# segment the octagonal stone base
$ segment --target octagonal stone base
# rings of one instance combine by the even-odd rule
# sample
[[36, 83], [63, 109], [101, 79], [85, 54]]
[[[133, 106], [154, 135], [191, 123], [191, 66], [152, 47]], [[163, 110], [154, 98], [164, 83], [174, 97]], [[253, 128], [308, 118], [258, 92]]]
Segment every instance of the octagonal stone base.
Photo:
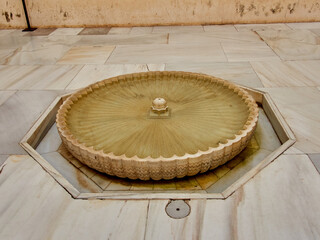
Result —
[[218, 199], [224, 199], [231, 195], [235, 190], [245, 183], [294, 143], [295, 139], [293, 134], [272, 102], [268, 94], [260, 91], [246, 88], [253, 96], [259, 105], [260, 110], [258, 126], [252, 139], [246, 149], [233, 159], [225, 164], [211, 171], [191, 177], [187, 177], [180, 179], [157, 181], [145, 181], [122, 179], [104, 174], [90, 168], [84, 165], [70, 154], [61, 143], [55, 124], [55, 116], [59, 107], [68, 95], [58, 97], [38, 120], [24, 138], [20, 144], [53, 178], [75, 198], [87, 199], [98, 198], [127, 199], [188, 199], [195, 198]]

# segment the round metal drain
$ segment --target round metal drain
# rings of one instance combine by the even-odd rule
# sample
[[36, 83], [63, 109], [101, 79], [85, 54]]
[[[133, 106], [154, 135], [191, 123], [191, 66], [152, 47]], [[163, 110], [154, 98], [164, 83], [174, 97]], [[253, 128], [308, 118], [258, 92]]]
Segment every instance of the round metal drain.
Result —
[[191, 210], [190, 206], [183, 200], [172, 200], [167, 204], [166, 209], [165, 209], [168, 216], [175, 219], [180, 219], [185, 217], [189, 215]]

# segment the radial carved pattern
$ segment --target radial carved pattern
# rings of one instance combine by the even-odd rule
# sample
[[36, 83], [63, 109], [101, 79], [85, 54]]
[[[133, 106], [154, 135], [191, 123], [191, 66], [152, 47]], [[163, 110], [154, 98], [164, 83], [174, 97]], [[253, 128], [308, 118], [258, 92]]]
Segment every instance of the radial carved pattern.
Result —
[[[96, 150], [102, 150], [106, 153], [113, 152], [116, 156], [125, 155], [129, 157], [137, 156], [143, 158], [150, 156], [154, 158], [163, 157], [167, 158], [174, 155], [181, 156], [188, 154], [196, 154], [198, 150], [206, 151], [211, 147], [217, 147], [219, 143], [231, 139], [244, 127], [249, 115], [248, 107], [239, 95], [235, 94], [233, 90], [217, 82], [201, 79], [172, 77], [166, 78], [144, 79], [137, 81], [125, 80], [108, 84], [81, 98], [73, 104], [66, 118], [67, 125], [74, 137], [81, 143], [88, 147], [92, 147]], [[149, 113], [152, 102], [157, 97], [162, 97], [167, 101], [171, 114], [169, 118], [158, 119], [150, 118]]]

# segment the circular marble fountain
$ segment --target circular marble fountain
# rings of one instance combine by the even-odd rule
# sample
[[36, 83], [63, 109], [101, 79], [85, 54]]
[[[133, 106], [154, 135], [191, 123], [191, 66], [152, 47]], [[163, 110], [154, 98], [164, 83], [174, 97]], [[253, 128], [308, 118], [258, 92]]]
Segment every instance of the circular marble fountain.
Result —
[[243, 89], [227, 81], [207, 75], [182, 72], [150, 72], [124, 75], [104, 80], [89, 86], [71, 95], [61, 106], [57, 115], [57, 125], [59, 133], [66, 148], [83, 163], [90, 167], [102, 172], [124, 178], [147, 180], [151, 178], [155, 180], [189, 176], [215, 168], [231, 159], [245, 148], [254, 132], [258, 118], [258, 108], [252, 97]]

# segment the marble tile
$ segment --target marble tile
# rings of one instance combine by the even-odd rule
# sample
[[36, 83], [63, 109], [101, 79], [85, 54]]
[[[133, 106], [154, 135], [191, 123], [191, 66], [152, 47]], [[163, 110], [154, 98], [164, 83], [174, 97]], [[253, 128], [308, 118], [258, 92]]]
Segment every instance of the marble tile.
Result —
[[52, 152], [50, 153], [42, 154], [41, 156], [48, 162], [66, 179], [80, 192], [102, 192], [102, 189], [97, 185], [78, 169], [73, 167], [73, 166], [69, 161], [64, 158], [57, 152]]
[[4, 169], [3, 168], [2, 163], [3, 165], [4, 163], [7, 159], [9, 156], [10, 155], [0, 155], [0, 166], [1, 166], [0, 169]]
[[164, 71], [165, 69], [165, 64], [147, 64], [148, 71]]
[[247, 43], [251, 42], [256, 43], [260, 43], [262, 44], [260, 37], [256, 34], [252, 32], [246, 31], [248, 32], [241, 32], [223, 31], [225, 32], [219, 31], [215, 31], [217, 32], [211, 31], [213, 32], [198, 33], [196, 34], [188, 32], [186, 33], [173, 33], [169, 35], [169, 44], [201, 44], [208, 45], [211, 43], [228, 43], [232, 44], [243, 43]]
[[210, 32], [223, 31], [221, 32], [229, 31], [236, 32], [237, 30], [234, 25], [204, 25], [203, 27], [205, 32]]
[[85, 87], [91, 84], [101, 80], [120, 75], [130, 73], [149, 71], [146, 65], [142, 64], [107, 64], [105, 65], [88, 65], [84, 66], [81, 70], [66, 88], [67, 89], [77, 89]]
[[90, 45], [88, 46], [97, 45], [135, 45], [156, 44], [167, 44], [167, 42], [168, 34], [110, 34], [103, 36], [104, 35], [98, 36], [79, 36], [81, 39], [75, 44], [80, 46], [85, 45]]
[[315, 167], [320, 174], [320, 153], [316, 153], [318, 154], [310, 154], [308, 155]]
[[104, 27], [106, 28], [85, 28], [78, 34], [81, 35], [104, 35], [109, 34], [107, 33], [111, 30], [110, 29], [109, 27]]
[[4, 64], [13, 65], [46, 65], [55, 64], [57, 61], [59, 59], [68, 51], [70, 47], [68, 47], [60, 45], [56, 45], [49, 48], [45, 48], [32, 51], [20, 51], [16, 52], [5, 60]]
[[4, 102], [5, 104], [6, 100], [10, 98], [16, 91], [1, 91], [0, 89], [0, 107]]
[[83, 29], [84, 28], [59, 28], [57, 29], [50, 34], [48, 35], [53, 36], [65, 35], [70, 36], [79, 34]]
[[18, 91], [13, 95], [4, 103], [0, 107], [0, 143], [1, 147], [0, 150], [0, 154], [25, 154], [25, 152], [19, 145], [20, 141], [40, 115], [48, 106], [54, 99], [59, 93], [55, 91]]
[[107, 188], [112, 181], [112, 179], [105, 174], [103, 174], [99, 173], [95, 175], [90, 179], [93, 181], [101, 188], [104, 190]]
[[112, 55], [108, 60], [107, 63], [163, 63], [186, 62], [192, 62], [190, 61], [199, 62], [213, 62], [211, 61], [223, 62], [227, 60], [220, 45], [216, 44], [204, 45], [180, 44], [172, 45], [174, 44], [164, 45], [153, 45], [139, 45], [117, 46]]
[[103, 64], [108, 58], [112, 52], [114, 50], [115, 46], [78, 46], [70, 49], [57, 63], [60, 64]]
[[257, 31], [274, 30], [290, 30], [290, 29], [286, 24], [282, 23], [275, 23], [273, 24], [238, 24], [234, 25], [237, 30], [240, 31]]
[[311, 29], [309, 30], [320, 37], [320, 26], [319, 29]]
[[222, 46], [225, 53], [229, 62], [246, 61], [261, 61], [274, 60], [278, 60], [279, 58], [272, 50], [269, 46], [262, 42], [239, 43], [241, 42], [237, 43], [222, 43]]
[[16, 49], [0, 49], [0, 64], [6, 64], [6, 59], [10, 57], [15, 53]]
[[132, 30], [131, 28], [130, 34], [147, 34], [152, 33], [153, 29], [153, 27], [132, 27]]
[[0, 29], [0, 37], [5, 36], [9, 34], [14, 32], [16, 30], [14, 29]]
[[[72, 204], [61, 213], [62, 217], [60, 221], [55, 225], [51, 235], [53, 239], [108, 239], [112, 240], [123, 239], [135, 239], [140, 240], [144, 239], [144, 236], [147, 224], [146, 225], [147, 219], [146, 217], [148, 209], [148, 201], [144, 200], [140, 201], [124, 201], [114, 200], [110, 201], [96, 200], [84, 201], [81, 200], [77, 201], [73, 201]], [[79, 209], [83, 209], [80, 212]]]
[[255, 133], [254, 134], [255, 138], [260, 149], [262, 149], [267, 150], [272, 152], [278, 148], [282, 145], [267, 116], [261, 107], [259, 110], [259, 117], [258, 122]]
[[263, 87], [262, 83], [248, 62], [221, 63], [219, 62], [197, 62], [199, 63], [193, 62], [189, 62], [185, 63], [170, 63], [166, 64], [166, 70], [171, 71], [185, 71], [202, 73], [218, 77], [244, 86], [253, 87]]
[[202, 32], [204, 31], [202, 26], [155, 26], [153, 29], [153, 33], [169, 33], [186, 32], [190, 32], [197, 33]]
[[26, 44], [21, 48], [21, 51], [26, 51], [45, 50], [49, 50], [52, 48], [59, 47], [64, 47], [68, 49], [74, 45], [75, 43], [81, 39], [81, 36], [77, 36], [57, 35], [52, 35], [45, 37], [35, 37], [33, 38]]
[[204, 212], [203, 226], [201, 234], [202, 239], [298, 239], [317, 239], [320, 235], [319, 213], [320, 207], [317, 203], [320, 196], [320, 191], [319, 187], [320, 181], [319, 175], [307, 156], [303, 155], [288, 155], [280, 157], [269, 165], [226, 200], [225, 201], [207, 200]]
[[305, 60], [320, 59], [320, 41], [319, 37], [310, 31], [306, 30], [289, 30], [277, 31], [269, 30], [267, 31], [258, 31], [258, 33], [269, 46], [284, 60]]
[[320, 136], [320, 128], [319, 124], [320, 118], [320, 96], [319, 92], [316, 88], [310, 87], [296, 87], [290, 88], [266, 88], [265, 90], [270, 93], [271, 97], [275, 102], [278, 108], [295, 135], [298, 141], [295, 144], [295, 148], [305, 153], [316, 153], [320, 152], [320, 145], [318, 136]]
[[15, 49], [20, 48], [31, 41], [35, 39], [35, 37], [24, 37], [16, 36], [12, 34], [7, 34], [9, 35], [1, 36], [0, 39], [0, 49]]
[[[0, 239], [75, 239], [143, 239], [145, 231], [148, 207], [148, 201], [144, 200], [137, 201], [107, 200], [109, 201], [93, 200], [88, 201], [72, 199], [70, 195], [29, 156], [11, 156], [0, 176], [1, 211], [0, 222], [1, 229], [0, 234]], [[135, 212], [134, 218], [128, 218], [132, 212]], [[37, 225], [37, 231], [34, 230]]]
[[97, 171], [93, 169], [90, 168], [90, 167], [83, 165], [85, 166], [80, 167], [79, 170], [83, 173], [89, 178], [91, 179], [95, 174], [96, 176]]
[[52, 152], [57, 151], [59, 147], [62, 143], [61, 139], [58, 132], [56, 125], [56, 123], [54, 123], [45, 136], [41, 141], [39, 145], [37, 146], [36, 150], [39, 154], [43, 154]]
[[[238, 163], [232, 170], [226, 171], [222, 178], [221, 177], [218, 181], [208, 188], [205, 190], [209, 193], [218, 193], [222, 192], [232, 185], [234, 182], [243, 176], [253, 168], [256, 166], [272, 152], [268, 150], [260, 149], [259, 151], [247, 149], [246, 148], [245, 152], [239, 153], [241, 154], [237, 157], [244, 159]], [[248, 157], [246, 152], [254, 152]], [[243, 157], [246, 156], [246, 158]]]
[[307, 22], [303, 23], [289, 23], [285, 24], [287, 25], [292, 29], [296, 29], [294, 30], [301, 29], [320, 29], [320, 22]]
[[168, 239], [201, 239], [201, 228], [205, 212], [203, 211], [206, 207], [206, 200], [194, 200], [188, 201], [189, 206], [190, 204], [191, 210], [189, 216], [181, 219], [173, 219], [168, 216], [165, 211], [165, 208], [169, 201], [163, 200], [154, 200], [150, 201], [147, 219], [147, 227], [145, 235], [145, 240]]
[[39, 28], [35, 30], [36, 31], [26, 33], [24, 36], [47, 36], [56, 30], [56, 28], [46, 28], [48, 29], [43, 28]]
[[130, 27], [112, 27], [108, 33], [109, 34], [128, 34], [130, 33], [132, 28]]
[[319, 86], [320, 84], [319, 74], [320, 74], [320, 60], [310, 60], [308, 61], [289, 61], [285, 62], [281, 61], [273, 61], [255, 62], [251, 62], [252, 66], [264, 85], [264, 87], [288, 87], [311, 86]]
[[301, 154], [305, 155], [303, 154], [306, 154], [296, 148], [295, 145], [295, 144], [292, 146], [283, 153], [283, 154], [288, 155], [297, 155]]
[[0, 89], [6, 89], [29, 90], [61, 90], [65, 88], [71, 81], [81, 69], [84, 65], [48, 65], [42, 66], [36, 65], [34, 66], [4, 66], [0, 67], [0, 73], [3, 79], [3, 81], [0, 77]]

